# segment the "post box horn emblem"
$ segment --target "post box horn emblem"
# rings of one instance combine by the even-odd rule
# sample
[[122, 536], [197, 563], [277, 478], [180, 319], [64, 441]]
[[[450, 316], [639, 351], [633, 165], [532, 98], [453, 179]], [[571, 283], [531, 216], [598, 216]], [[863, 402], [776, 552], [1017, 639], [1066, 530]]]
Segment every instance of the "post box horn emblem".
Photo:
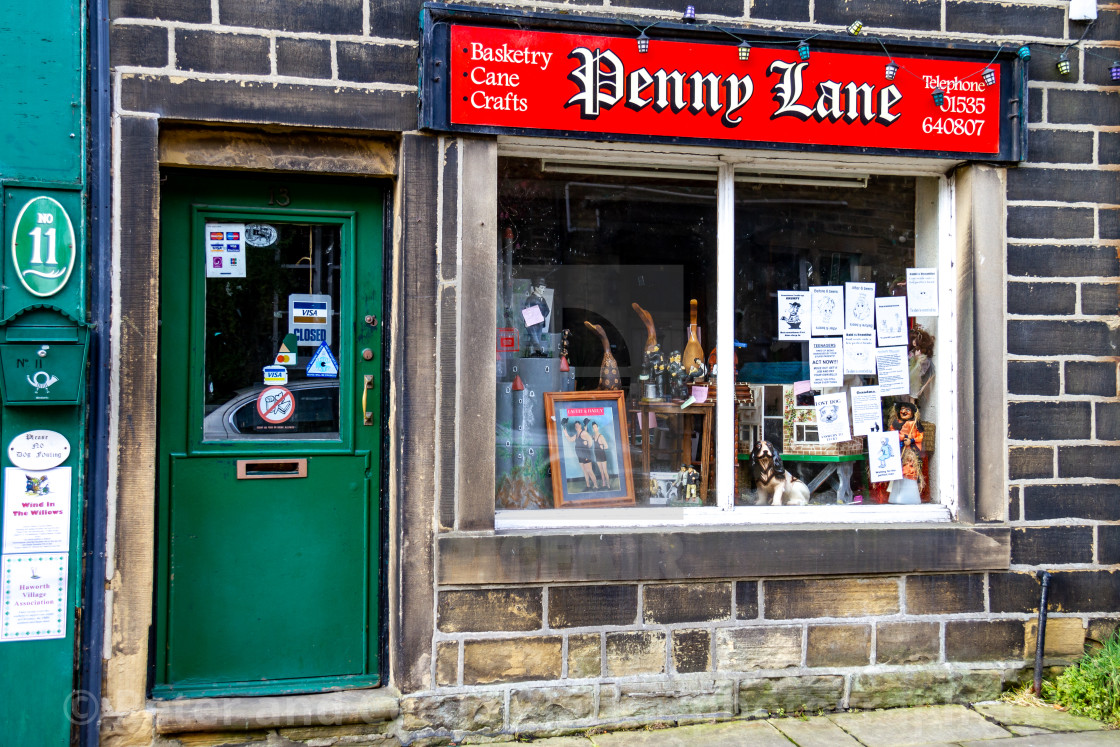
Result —
[[52, 375], [45, 371], [38, 371], [32, 376], [26, 376], [29, 383], [37, 390], [44, 390], [48, 388], [59, 381], [58, 377]]

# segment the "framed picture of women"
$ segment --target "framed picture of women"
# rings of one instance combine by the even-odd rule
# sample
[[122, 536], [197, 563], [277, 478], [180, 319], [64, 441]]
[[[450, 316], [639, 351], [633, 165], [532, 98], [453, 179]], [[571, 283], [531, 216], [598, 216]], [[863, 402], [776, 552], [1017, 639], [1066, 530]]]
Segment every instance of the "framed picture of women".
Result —
[[583, 391], [579, 392], [544, 392], [545, 416], [550, 454], [554, 503], [556, 507], [632, 505], [635, 501], [623, 391]]

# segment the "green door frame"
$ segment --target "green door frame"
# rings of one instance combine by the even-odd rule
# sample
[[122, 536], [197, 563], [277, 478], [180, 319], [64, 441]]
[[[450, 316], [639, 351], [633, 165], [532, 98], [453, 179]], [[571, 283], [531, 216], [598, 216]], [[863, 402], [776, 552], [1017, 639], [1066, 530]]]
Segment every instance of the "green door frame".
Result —
[[[366, 324], [364, 316], [384, 317], [385, 187], [377, 181], [280, 175], [240, 174], [168, 170], [161, 199], [160, 354], [157, 563], [154, 697], [204, 697], [222, 695], [261, 695], [332, 690], [342, 687], [368, 687], [380, 684], [383, 648], [381, 610], [383, 596], [382, 519], [382, 431], [383, 324]], [[364, 459], [366, 487], [365, 591], [368, 601], [364, 624], [365, 668], [361, 673], [270, 680], [169, 682], [171, 546], [171, 463], [192, 457], [225, 458], [248, 455], [254, 458], [308, 456], [308, 462], [347, 456]], [[253, 219], [339, 225], [342, 237], [339, 361], [340, 438], [336, 441], [308, 440], [291, 441], [203, 442], [204, 358], [205, 284], [203, 233], [206, 220]], [[364, 376], [373, 375], [373, 389], [363, 398]], [[366, 362], [356, 352], [368, 347], [375, 354]], [[363, 425], [363, 400], [373, 424]], [[187, 319], [176, 324], [174, 314], [189, 312]], [[189, 241], [189, 251], [175, 251]]]

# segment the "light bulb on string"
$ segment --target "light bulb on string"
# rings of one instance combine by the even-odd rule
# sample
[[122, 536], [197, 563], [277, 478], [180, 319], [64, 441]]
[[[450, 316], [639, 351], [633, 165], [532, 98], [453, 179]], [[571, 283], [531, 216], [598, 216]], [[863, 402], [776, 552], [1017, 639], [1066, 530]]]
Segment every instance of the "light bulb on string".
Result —
[[797, 47], [797, 51], [802, 61], [807, 61], [810, 57], [810, 48], [807, 40], [802, 40]]
[[738, 59], [741, 61], [747, 61], [749, 58], [751, 47], [749, 43], [743, 40], [738, 46]]
[[695, 23], [696, 19], [696, 15], [695, 6], [691, 5], [687, 5], [684, 12], [683, 17], [683, 21], [686, 23]]
[[643, 29], [637, 38], [637, 45], [638, 53], [643, 54], [647, 53], [649, 49], [650, 39]]
[[847, 28], [847, 33], [852, 36], [858, 36], [864, 28], [864, 24], [860, 20], [856, 20], [851, 23]]
[[1025, 61], [1029, 61], [1031, 58], [1031, 51], [1029, 47], [1025, 45], [1019, 48], [1017, 53], [1020, 58]]
[[1110, 70], [1111, 80], [1116, 81], [1120, 81], [1120, 60], [1114, 60], [1110, 66]]
[[885, 78], [889, 81], [893, 81], [895, 78], [899, 70], [899, 65], [892, 60], [885, 65], [885, 73], [884, 71]]
[[1062, 75], [1069, 75], [1071, 71], [1071, 62], [1068, 56], [1064, 51], [1059, 56], [1056, 65], [1058, 73]]
[[945, 91], [939, 87], [932, 92], [932, 97], [936, 106], [940, 107], [944, 104], [945, 98]]
[[985, 67], [981, 74], [983, 82], [985, 86], [991, 86], [995, 84], [996, 77], [995, 72], [991, 67]]

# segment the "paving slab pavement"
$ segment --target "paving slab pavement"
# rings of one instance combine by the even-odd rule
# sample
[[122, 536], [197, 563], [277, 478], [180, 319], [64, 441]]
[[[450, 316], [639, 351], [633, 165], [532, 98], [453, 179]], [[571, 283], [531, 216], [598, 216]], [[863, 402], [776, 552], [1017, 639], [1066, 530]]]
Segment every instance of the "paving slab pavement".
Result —
[[1029, 734], [1038, 732], [1018, 731], [1024, 727], [1031, 729], [1042, 729], [1048, 732], [1070, 732], [1104, 730], [1104, 725], [1092, 719], [1049, 708], [1017, 706], [1010, 703], [992, 701], [973, 704], [974, 710], [989, 718], [999, 722], [1015, 733]]
[[799, 747], [860, 747], [860, 743], [828, 718], [823, 716], [804, 719], [791, 717], [789, 718], [773, 719], [769, 722], [795, 744]]
[[974, 704], [971, 708], [961, 705], [932, 706], [831, 714], [806, 718], [789, 717], [766, 720], [740, 720], [698, 724], [669, 728], [652, 728], [533, 740], [533, 747], [738, 747], [969, 747], [1085, 747], [1120, 746], [1120, 730], [1113, 730], [1095, 721], [1049, 708], [1022, 706], [994, 701]]
[[665, 729], [640, 730], [593, 735], [589, 738], [596, 747], [694, 747], [699, 744], [708, 747], [741, 747], [746, 744], [752, 747], [791, 747], [789, 740], [777, 729], [766, 721], [730, 721], [707, 724], [701, 724]]
[[1120, 745], [1120, 731], [1112, 730], [1103, 731], [1087, 731], [1068, 733], [1051, 733], [1013, 738], [995, 741], [967, 742], [960, 743], [962, 747], [1102, 747], [1106, 745]]
[[938, 743], [953, 743], [974, 740], [987, 740], [1014, 736], [1011, 732], [991, 723], [981, 715], [962, 705], [946, 705], [876, 711], [837, 714], [827, 717], [867, 747], [898, 747]]

